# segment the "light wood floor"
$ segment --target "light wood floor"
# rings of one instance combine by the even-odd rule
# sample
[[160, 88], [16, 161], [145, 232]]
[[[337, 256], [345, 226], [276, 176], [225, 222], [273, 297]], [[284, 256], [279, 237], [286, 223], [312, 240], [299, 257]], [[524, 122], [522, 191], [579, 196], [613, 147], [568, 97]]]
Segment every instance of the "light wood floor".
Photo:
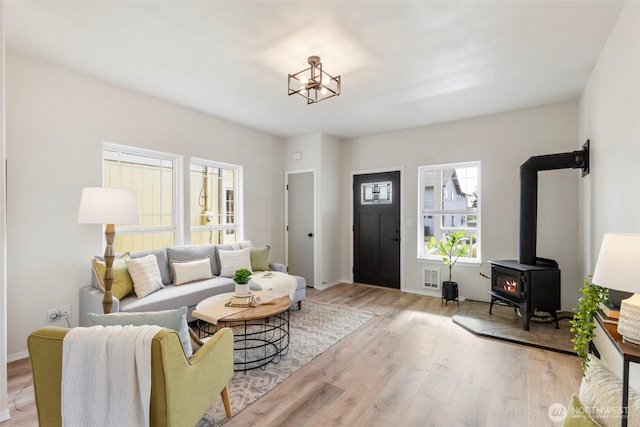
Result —
[[[348, 306], [376, 313], [376, 317], [352, 334], [306, 365], [262, 398], [231, 419], [225, 426], [419, 426], [560, 426], [548, 417], [548, 407], [555, 403], [568, 404], [572, 393], [578, 393], [581, 377], [579, 358], [573, 356], [477, 337], [453, 323], [451, 319], [458, 307], [453, 305], [444, 306], [438, 298], [427, 297], [371, 286], [355, 284], [335, 286], [323, 291], [307, 288], [307, 298]], [[0, 426], [37, 426], [29, 364], [26, 358], [8, 365], [11, 419]]]

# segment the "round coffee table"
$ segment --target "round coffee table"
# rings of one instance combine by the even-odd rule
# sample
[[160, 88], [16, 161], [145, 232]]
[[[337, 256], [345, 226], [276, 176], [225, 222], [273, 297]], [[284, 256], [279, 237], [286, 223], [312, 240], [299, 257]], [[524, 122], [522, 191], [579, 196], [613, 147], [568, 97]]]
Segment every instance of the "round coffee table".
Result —
[[[247, 308], [241, 311], [230, 310], [231, 314], [219, 319], [215, 325], [200, 317], [196, 311], [193, 315], [197, 318], [197, 328], [206, 336], [211, 336], [221, 327], [232, 327], [234, 335], [234, 371], [246, 371], [259, 368], [264, 369], [268, 363], [279, 363], [282, 357], [288, 353], [289, 343], [289, 308], [292, 300], [286, 295], [275, 299], [271, 302], [254, 307]], [[216, 304], [220, 306], [229, 301], [233, 293], [227, 293], [205, 299], [197, 305], [196, 310], [206, 310], [206, 307]]]

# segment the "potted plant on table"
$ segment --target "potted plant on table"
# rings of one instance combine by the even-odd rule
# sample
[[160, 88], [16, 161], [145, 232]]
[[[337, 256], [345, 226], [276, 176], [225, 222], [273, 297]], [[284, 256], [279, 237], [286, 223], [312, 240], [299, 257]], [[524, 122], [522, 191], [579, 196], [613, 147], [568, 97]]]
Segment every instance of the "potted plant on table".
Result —
[[248, 295], [250, 292], [249, 287], [250, 287], [248, 283], [250, 279], [252, 273], [247, 268], [244, 268], [236, 270], [234, 278], [234, 282], [236, 283], [235, 287], [235, 291], [236, 295]]
[[438, 243], [433, 235], [428, 244], [428, 248], [438, 255], [441, 255], [443, 262], [449, 267], [449, 280], [442, 283], [442, 298], [446, 301], [452, 300], [457, 301], [458, 297], [458, 284], [452, 280], [452, 271], [454, 266], [460, 257], [465, 257], [469, 255], [469, 247], [464, 241], [464, 230], [447, 233]]

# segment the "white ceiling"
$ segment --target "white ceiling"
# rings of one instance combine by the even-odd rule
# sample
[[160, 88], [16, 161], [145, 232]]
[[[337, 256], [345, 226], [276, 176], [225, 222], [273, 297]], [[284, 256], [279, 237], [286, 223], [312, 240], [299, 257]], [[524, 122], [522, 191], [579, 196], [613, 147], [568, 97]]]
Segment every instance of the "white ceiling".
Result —
[[[623, 4], [618, 1], [249, 1], [12, 1], [5, 2], [5, 21], [7, 49], [284, 138], [323, 131], [344, 139], [577, 99], [581, 93]], [[309, 55], [320, 55], [325, 71], [342, 77], [342, 95], [311, 105], [298, 95], [287, 96], [287, 75], [306, 68]]]

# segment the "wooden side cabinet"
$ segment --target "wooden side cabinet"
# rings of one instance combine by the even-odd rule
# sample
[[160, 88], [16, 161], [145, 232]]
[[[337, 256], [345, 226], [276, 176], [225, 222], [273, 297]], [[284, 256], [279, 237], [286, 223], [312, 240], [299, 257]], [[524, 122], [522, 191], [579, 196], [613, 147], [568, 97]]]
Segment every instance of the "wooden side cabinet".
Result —
[[[624, 342], [622, 337], [617, 331], [617, 325], [609, 323], [603, 322], [600, 316], [596, 315], [596, 338], [593, 343], [597, 352], [601, 355], [607, 351], [607, 347], [612, 347], [617, 352], [618, 358], [622, 357], [622, 380], [623, 384], [622, 397], [622, 406], [623, 410], [622, 419], [622, 426], [627, 427], [628, 423], [629, 374], [630, 374], [630, 363], [640, 363], [640, 345]], [[604, 359], [610, 363], [611, 356], [610, 354]], [[639, 421], [635, 420], [636, 424]]]

